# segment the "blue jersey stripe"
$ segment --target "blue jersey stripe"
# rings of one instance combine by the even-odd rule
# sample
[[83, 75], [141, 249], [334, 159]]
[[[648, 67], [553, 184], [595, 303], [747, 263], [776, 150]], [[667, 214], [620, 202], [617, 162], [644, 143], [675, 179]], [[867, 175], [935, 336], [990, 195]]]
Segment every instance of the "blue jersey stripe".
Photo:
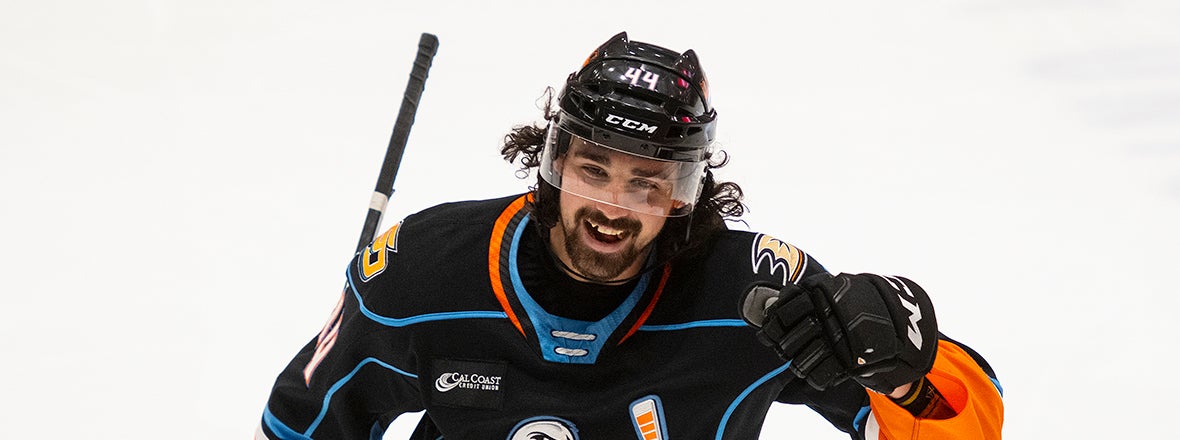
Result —
[[737, 396], [726, 411], [719, 425], [715, 438], [717, 440], [721, 440], [728, 422], [730, 418], [738, 406], [753, 390], [784, 371], [792, 364], [789, 360], [785, 364], [769, 373], [753, 383]]
[[383, 325], [394, 327], [400, 327], [432, 321], [459, 319], [507, 319], [507, 314], [502, 311], [478, 311], [446, 312], [418, 315], [405, 318], [396, 318], [379, 315], [366, 307], [361, 296], [357, 290], [350, 269], [347, 273], [349, 287], [358, 301], [362, 314], [372, 320]]
[[311, 438], [297, 432], [284, 424], [275, 417], [270, 411], [269, 407], [264, 409], [263, 418], [263, 423], [270, 429], [271, 433], [277, 436], [277, 440], [311, 440]]
[[706, 327], [745, 327], [748, 325], [745, 321], [738, 319], [718, 319], [714, 320], [709, 320], [695, 321], [677, 324], [659, 325], [645, 325], [640, 327], [639, 331], [667, 331], [682, 330], [691, 328]]
[[858, 412], [854, 419], [853, 424], [854, 429], [858, 432], [860, 432], [862, 428], [862, 425], [870, 412], [871, 408], [870, 406], [863, 406]]
[[997, 389], [1001, 396], [1002, 397], [1003, 397], [1004, 391], [998, 379], [993, 377], [988, 377]]
[[339, 380], [330, 388], [324, 397], [321, 409], [317, 417], [307, 429], [303, 435], [309, 438], [327, 414], [328, 409], [332, 396], [340, 389], [344, 386], [366, 365], [374, 363], [392, 371], [410, 378], [417, 379], [418, 375], [407, 372], [375, 358], [370, 357], [364, 359], [347, 375]]

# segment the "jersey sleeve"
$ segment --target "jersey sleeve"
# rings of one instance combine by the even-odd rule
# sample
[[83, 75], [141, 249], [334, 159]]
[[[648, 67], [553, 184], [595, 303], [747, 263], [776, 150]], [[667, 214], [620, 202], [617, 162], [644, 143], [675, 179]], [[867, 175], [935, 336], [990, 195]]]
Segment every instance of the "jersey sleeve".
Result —
[[937, 356], [932, 371], [925, 376], [939, 391], [954, 410], [955, 416], [943, 419], [930, 419], [918, 418], [896, 404], [886, 396], [868, 392], [870, 407], [862, 431], [864, 438], [872, 440], [881, 439], [1000, 439], [1003, 419], [1002, 389], [992, 370], [983, 358], [968, 347], [950, 339], [942, 338], [939, 344]]
[[374, 322], [367, 314], [366, 301], [384, 290], [396, 280], [381, 277], [382, 265], [387, 263], [389, 256], [385, 254], [386, 242], [396, 231], [396, 226], [379, 238], [351, 262], [342, 294], [327, 322], [316, 336], [304, 346], [276, 379], [266, 405], [255, 439], [279, 440], [321, 438], [379, 438], [397, 414], [422, 410], [423, 406], [419, 397], [417, 376], [405, 366], [407, 361], [389, 342], [391, 330]]
[[[926, 377], [952, 406], [956, 415], [945, 419], [919, 418], [897, 404], [887, 396], [867, 391], [854, 381], [849, 380], [822, 391], [812, 388], [803, 380], [790, 380], [776, 400], [785, 403], [806, 405], [829, 421], [833, 426], [855, 438], [872, 440], [885, 439], [999, 439], [1003, 418], [1003, 407], [1000, 384], [993, 371], [984, 358], [963, 344], [942, 336], [933, 368]], [[798, 250], [802, 264], [795, 275], [784, 280], [796, 283], [809, 277], [827, 274], [827, 270], [810, 256]], [[766, 240], [760, 237], [755, 243]], [[778, 247], [795, 247], [783, 244]]]
[[952, 438], [959, 439], [1000, 439], [1003, 419], [1002, 389], [992, 369], [982, 357], [966, 346], [944, 337], [940, 340], [938, 353], [932, 371], [926, 375], [953, 408], [956, 415], [947, 419], [918, 418], [884, 395], [867, 391], [851, 380], [821, 391], [812, 388], [802, 380], [791, 380], [777, 400], [784, 403], [804, 404], [825, 418], [835, 427], [849, 434], [853, 439], [882, 440], [928, 440]]

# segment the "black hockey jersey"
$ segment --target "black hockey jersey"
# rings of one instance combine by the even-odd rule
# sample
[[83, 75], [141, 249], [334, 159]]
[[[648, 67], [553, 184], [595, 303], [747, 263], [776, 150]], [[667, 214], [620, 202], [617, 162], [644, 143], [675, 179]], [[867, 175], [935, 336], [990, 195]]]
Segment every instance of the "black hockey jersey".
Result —
[[525, 196], [486, 201], [446, 204], [412, 215], [377, 238], [350, 263], [344, 293], [326, 325], [278, 377], [263, 415], [259, 434], [271, 439], [378, 439], [397, 414], [423, 410], [446, 439], [756, 439], [769, 406], [775, 401], [808, 405], [851, 436], [860, 438], [876, 425], [867, 392], [851, 381], [819, 393], [786, 371], [787, 364], [759, 342], [741, 317], [739, 303], [747, 285], [757, 280], [785, 284], [825, 270], [808, 255], [791, 245], [764, 234], [726, 230], [717, 237], [703, 257], [646, 272], [616, 308], [594, 322], [564, 318], [547, 312], [522, 280], [519, 260], [522, 238], [535, 233]]

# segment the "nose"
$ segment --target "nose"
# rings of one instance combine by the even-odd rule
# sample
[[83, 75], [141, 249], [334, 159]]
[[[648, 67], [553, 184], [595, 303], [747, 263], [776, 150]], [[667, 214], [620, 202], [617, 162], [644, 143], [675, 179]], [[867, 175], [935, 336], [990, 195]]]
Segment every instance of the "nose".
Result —
[[615, 219], [625, 217], [629, 214], [629, 210], [612, 204], [602, 202], [598, 202], [596, 207], [603, 215], [612, 220]]

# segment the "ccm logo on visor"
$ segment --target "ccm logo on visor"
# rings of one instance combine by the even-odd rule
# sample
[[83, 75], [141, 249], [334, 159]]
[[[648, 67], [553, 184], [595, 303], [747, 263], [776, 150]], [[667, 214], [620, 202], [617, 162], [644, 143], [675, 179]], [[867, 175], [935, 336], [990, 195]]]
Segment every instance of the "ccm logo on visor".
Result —
[[641, 122], [629, 119], [612, 114], [608, 114], [605, 120], [607, 123], [623, 127], [632, 130], [654, 134], [658, 127], [659, 126], [654, 126]]

